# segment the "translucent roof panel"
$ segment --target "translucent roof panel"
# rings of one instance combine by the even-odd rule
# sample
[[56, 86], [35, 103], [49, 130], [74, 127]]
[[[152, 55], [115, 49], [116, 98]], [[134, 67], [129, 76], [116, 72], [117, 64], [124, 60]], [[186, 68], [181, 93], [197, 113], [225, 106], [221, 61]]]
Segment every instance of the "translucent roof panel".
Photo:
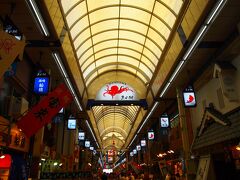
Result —
[[[114, 136], [119, 139], [123, 141], [125, 141], [132, 127], [133, 123], [134, 122], [140, 107], [138, 106], [95, 106], [94, 108], [93, 106], [94, 117], [95, 115], [97, 125], [100, 132], [100, 137], [101, 135], [102, 140], [106, 140], [107, 138], [111, 138]], [[108, 143], [104, 144], [105, 148], [111, 144]]]
[[[89, 81], [88, 79], [95, 69], [99, 67], [99, 64], [104, 67], [104, 60], [98, 63], [90, 64], [89, 59], [94, 58], [94, 63], [100, 58], [109, 58], [108, 54], [112, 54], [112, 50], [99, 52], [99, 51], [113, 46], [116, 50], [116, 56], [121, 56], [122, 52], [128, 57], [135, 57], [132, 66], [136, 67], [132, 69], [140, 68], [141, 62], [145, 66], [150, 66], [146, 69], [150, 69], [151, 73], [148, 72], [144, 74], [139, 71], [135, 71], [135, 75], [143, 81], [142, 77], [146, 77], [145, 80], [150, 81], [157, 64], [168, 39], [171, 31], [177, 18], [183, 2], [182, 0], [144, 0], [138, 1], [120, 0], [103, 0], [99, 1], [95, 0], [61, 0], [62, 7], [70, 34], [78, 57], [81, 69], [84, 73], [85, 82]], [[106, 61], [106, 65], [112, 66], [108, 59]], [[112, 62], [116, 62], [116, 57], [112, 58]], [[119, 62], [125, 61], [121, 57]], [[85, 60], [89, 62], [84, 65]], [[123, 47], [119, 51], [118, 47]], [[138, 76], [138, 73], [143, 74]], [[140, 61], [137, 63], [134, 61]], [[133, 73], [131, 70], [129, 73]]]
[[[116, 71], [123, 71], [132, 75], [139, 79], [144, 83], [148, 84], [151, 80], [164, 50], [166, 49], [166, 45], [170, 39], [169, 38], [178, 17], [181, 8], [184, 0], [122, 0], [61, 0], [62, 11], [70, 36], [72, 45], [75, 51], [86, 86], [89, 86], [100, 74]], [[99, 130], [100, 134], [104, 131], [111, 121], [106, 119], [99, 121]], [[119, 126], [127, 130], [132, 126], [129, 123], [124, 123]], [[123, 118], [118, 122], [123, 122], [124, 116], [120, 113], [118, 117]], [[116, 123], [110, 126], [116, 127]], [[126, 138], [123, 134], [122, 137]]]

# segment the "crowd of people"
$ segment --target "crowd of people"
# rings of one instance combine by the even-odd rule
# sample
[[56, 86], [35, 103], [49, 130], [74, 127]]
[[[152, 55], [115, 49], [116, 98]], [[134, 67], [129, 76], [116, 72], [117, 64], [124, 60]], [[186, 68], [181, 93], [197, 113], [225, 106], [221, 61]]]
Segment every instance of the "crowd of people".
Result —
[[118, 174], [112, 174], [114, 173], [108, 174], [104, 173], [97, 179], [102, 180], [144, 180], [144, 174], [140, 174], [138, 175], [131, 173], [125, 173], [123, 172], [121, 173], [117, 175]]

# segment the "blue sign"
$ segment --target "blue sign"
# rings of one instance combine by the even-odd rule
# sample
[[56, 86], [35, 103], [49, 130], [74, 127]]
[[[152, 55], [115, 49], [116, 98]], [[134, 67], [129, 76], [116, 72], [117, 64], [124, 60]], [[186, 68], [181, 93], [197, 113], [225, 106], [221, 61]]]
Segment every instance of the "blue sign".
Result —
[[34, 93], [42, 95], [47, 94], [49, 89], [49, 77], [36, 77], [34, 80]]

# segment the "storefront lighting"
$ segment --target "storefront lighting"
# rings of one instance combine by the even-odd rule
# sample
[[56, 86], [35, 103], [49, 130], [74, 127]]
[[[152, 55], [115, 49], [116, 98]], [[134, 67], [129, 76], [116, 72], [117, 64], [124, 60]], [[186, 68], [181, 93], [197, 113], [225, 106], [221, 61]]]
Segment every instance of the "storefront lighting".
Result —
[[240, 151], [240, 141], [239, 143], [236, 147], [236, 150]]
[[5, 155], [1, 155], [0, 158], [0, 159], [4, 159], [5, 157]]
[[46, 161], [46, 159], [42, 158], [41, 159], [42, 161]]
[[22, 132], [22, 129], [19, 129], [20, 132]]
[[89, 166], [92, 166], [91, 163], [88, 163]]
[[41, 166], [41, 163], [39, 163], [39, 166]]
[[53, 165], [56, 166], [59, 164], [56, 162], [55, 161]]
[[52, 52], [52, 55], [56, 63], [64, 78], [66, 83], [74, 98], [75, 102], [77, 105], [80, 111], [82, 111], [82, 107], [78, 99], [74, 89], [68, 75], [67, 74], [67, 73], [64, 66], [61, 58], [58, 52]]
[[44, 21], [42, 16], [36, 3], [35, 0], [26, 0], [27, 5], [28, 5], [31, 12], [39, 27], [41, 31], [45, 36], [49, 36], [50, 34], [45, 22]]
[[60, 163], [59, 166], [60, 167], [64, 164]]

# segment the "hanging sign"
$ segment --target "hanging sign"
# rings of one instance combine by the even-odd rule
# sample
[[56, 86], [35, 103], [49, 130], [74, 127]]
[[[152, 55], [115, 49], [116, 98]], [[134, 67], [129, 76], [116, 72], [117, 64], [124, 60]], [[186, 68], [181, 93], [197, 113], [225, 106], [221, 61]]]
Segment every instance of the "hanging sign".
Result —
[[166, 113], [164, 114], [160, 117], [160, 127], [163, 128], [168, 128], [170, 126], [170, 122], [167, 114]]
[[75, 130], [76, 128], [76, 119], [72, 118], [69, 118], [68, 121], [68, 127], [67, 125], [68, 130]]
[[139, 145], [136, 146], [137, 151], [140, 151], [141, 150], [141, 146]]
[[81, 140], [85, 140], [85, 132], [79, 132], [78, 135], [78, 139]]
[[134, 156], [133, 152], [130, 152], [130, 156], [133, 157]]
[[183, 98], [185, 107], [195, 107], [196, 105], [196, 100], [195, 93], [193, 87], [194, 86], [189, 85], [183, 92]]
[[148, 134], [148, 139], [150, 140], [154, 140], [154, 132], [153, 131], [149, 131]]
[[88, 148], [90, 147], [90, 141], [86, 140], [85, 143], [85, 147]]
[[34, 79], [34, 86], [33, 90], [35, 94], [42, 95], [44, 95], [48, 93], [49, 89], [49, 75], [45, 72], [43, 70], [39, 70], [37, 73], [36, 77]]
[[26, 42], [17, 40], [14, 36], [12, 36], [5, 32], [0, 30], [0, 77], [2, 77], [5, 72], [11, 65], [17, 56], [23, 52], [25, 44], [25, 43]]
[[55, 90], [51, 92], [46, 96], [24, 116], [20, 119], [17, 123], [18, 128], [22, 129], [23, 132], [29, 137], [36, 133], [37, 131], [45, 125], [49, 123], [55, 115], [59, 112], [61, 108], [66, 106], [71, 102], [73, 98], [70, 92], [67, 87], [63, 84], [60, 84]]
[[137, 150], [135, 148], [133, 151], [133, 154], [137, 154]]
[[98, 92], [96, 98], [96, 100], [109, 100], [126, 101], [137, 100], [137, 98], [135, 90], [130, 86], [123, 82], [111, 82], [111, 83], [104, 85]]
[[144, 139], [142, 140], [141, 141], [141, 146], [144, 147], [146, 146], [146, 140]]

